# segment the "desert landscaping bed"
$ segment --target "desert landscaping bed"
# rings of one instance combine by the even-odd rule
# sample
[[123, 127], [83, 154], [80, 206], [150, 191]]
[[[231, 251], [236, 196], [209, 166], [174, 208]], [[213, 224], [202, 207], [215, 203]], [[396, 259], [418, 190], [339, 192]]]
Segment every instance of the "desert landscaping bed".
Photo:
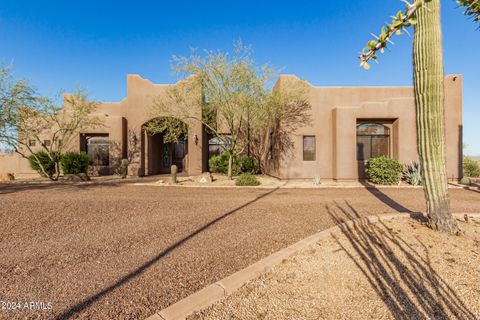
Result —
[[[273, 270], [250, 282], [226, 298], [206, 309], [192, 315], [187, 319], [323, 319], [478, 319], [480, 315], [480, 288], [478, 262], [480, 258], [480, 219], [469, 219], [468, 223], [459, 222], [464, 234], [460, 236], [450, 236], [429, 230], [421, 221], [407, 218], [394, 218], [393, 220], [370, 223], [361, 220], [350, 226], [346, 226], [335, 232], [329, 237], [285, 260]], [[338, 210], [332, 209], [331, 214], [341, 220]]]
[[[349, 219], [347, 212], [354, 210], [358, 216], [387, 213], [424, 210], [423, 194], [420, 189], [285, 189], [161, 188], [112, 183], [99, 184], [10, 184], [0, 185], [0, 218], [2, 222], [0, 236], [0, 300], [16, 302], [50, 302], [53, 308], [45, 310], [0, 310], [0, 318], [13, 319], [89, 318], [94, 319], [143, 319], [201, 289], [293, 243], [336, 224], [335, 218], [329, 213], [332, 208], [343, 209], [342, 218]], [[480, 212], [479, 193], [467, 190], [451, 189], [452, 209], [457, 212]]]

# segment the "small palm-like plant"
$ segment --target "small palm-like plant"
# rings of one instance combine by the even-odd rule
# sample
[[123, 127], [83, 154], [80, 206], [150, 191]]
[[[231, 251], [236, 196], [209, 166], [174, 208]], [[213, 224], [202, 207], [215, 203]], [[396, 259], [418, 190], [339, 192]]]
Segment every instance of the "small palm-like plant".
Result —
[[403, 176], [403, 180], [409, 184], [412, 185], [419, 186], [417, 185], [422, 185], [422, 173], [420, 164], [417, 162], [412, 162], [408, 165], [406, 165], [404, 171]]

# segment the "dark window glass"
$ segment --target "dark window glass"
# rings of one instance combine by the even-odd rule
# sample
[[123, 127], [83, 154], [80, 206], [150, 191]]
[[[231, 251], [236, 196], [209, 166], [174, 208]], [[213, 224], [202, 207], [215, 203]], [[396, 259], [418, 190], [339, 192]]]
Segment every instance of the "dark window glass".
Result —
[[[215, 156], [219, 155], [225, 151], [228, 146], [223, 140], [218, 138], [219, 137], [211, 137], [209, 140], [209, 159], [214, 156]], [[223, 137], [229, 140], [229, 137], [225, 136]]]
[[303, 139], [303, 161], [315, 161], [315, 136], [304, 136]]
[[91, 135], [85, 135], [84, 139], [85, 143], [82, 149], [88, 154], [91, 165], [102, 166], [109, 166], [109, 139], [108, 135], [104, 134], [93, 134]]
[[180, 160], [181, 160], [185, 157], [185, 153], [186, 147], [185, 141], [179, 141], [179, 142], [174, 144], [174, 158]]
[[268, 158], [269, 160], [274, 159], [274, 146], [275, 148], [274, 134], [272, 133], [270, 133], [269, 138], [269, 149]]
[[390, 132], [389, 128], [381, 124], [372, 122], [368, 122], [357, 125], [357, 160], [361, 161], [368, 160], [371, 158], [382, 156], [390, 156]]
[[51, 140], [44, 140], [44, 145], [48, 147], [49, 146], [51, 145]]
[[30, 147], [34, 147], [36, 145], [36, 141], [34, 140], [30, 140], [29, 139], [28, 144]]

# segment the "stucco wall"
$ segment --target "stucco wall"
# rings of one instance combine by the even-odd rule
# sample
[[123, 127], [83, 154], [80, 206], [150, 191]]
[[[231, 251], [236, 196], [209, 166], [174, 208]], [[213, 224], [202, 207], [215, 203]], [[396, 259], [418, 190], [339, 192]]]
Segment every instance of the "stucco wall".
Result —
[[[99, 112], [108, 115], [107, 120], [108, 126], [91, 133], [109, 133], [111, 140], [116, 142], [126, 148], [125, 144], [128, 144], [128, 150], [139, 149], [130, 167], [130, 174], [137, 175], [143, 175], [147, 174], [148, 160], [153, 158], [148, 153], [148, 140], [142, 130], [142, 126], [154, 117], [151, 113], [151, 109], [156, 99], [164, 97], [170, 88], [185, 84], [182, 82], [175, 84], [154, 84], [150, 81], [142, 78], [138, 75], [127, 75], [127, 97], [118, 103], [102, 103], [99, 107]], [[202, 125], [199, 122], [190, 120], [191, 121], [185, 121], [188, 126], [188, 137], [189, 141], [188, 145], [187, 166], [186, 171], [190, 174], [195, 175], [202, 172], [202, 149], [209, 146], [204, 144], [204, 138]], [[138, 145], [133, 147], [131, 139], [128, 139], [130, 132], [134, 134]], [[200, 107], [191, 111], [200, 113]], [[197, 139], [197, 143], [192, 142], [194, 135]], [[196, 94], [200, 95], [200, 92], [191, 92], [192, 95]]]
[[[360, 179], [363, 171], [363, 163], [358, 163], [356, 159], [356, 128], [357, 120], [386, 120], [391, 121], [393, 125], [392, 156], [404, 163], [417, 160], [416, 137], [415, 106], [412, 87], [316, 87], [308, 84], [308, 97], [312, 106], [311, 115], [313, 120], [312, 124], [301, 128], [293, 135], [294, 145], [293, 156], [283, 158], [280, 162], [280, 166], [276, 175], [282, 179], [293, 178], [312, 178], [318, 174], [322, 179], [349, 180]], [[462, 145], [460, 133], [462, 121], [461, 111], [462, 107], [461, 76], [450, 75], [445, 78], [446, 98], [447, 171], [450, 179], [458, 179], [461, 175], [461, 153], [458, 148]], [[316, 139], [316, 161], [303, 161], [303, 139], [304, 135], [314, 135]], [[292, 81], [300, 81], [296, 76], [285, 75], [280, 78], [278, 86], [287, 85]]]
[[[391, 155], [403, 163], [417, 160], [416, 141], [415, 107], [412, 87], [317, 87], [305, 82], [307, 89], [307, 97], [312, 107], [310, 113], [312, 120], [311, 125], [304, 125], [291, 135], [293, 148], [288, 155], [280, 156], [278, 165], [272, 166], [269, 173], [283, 179], [300, 178], [312, 178], [318, 174], [322, 179], [349, 180], [362, 178], [363, 164], [356, 160], [356, 125], [358, 120], [384, 120], [390, 122], [391, 132]], [[137, 175], [147, 174], [148, 162], [152, 157], [148, 155], [148, 139], [142, 130], [142, 126], [154, 117], [150, 113], [154, 99], [165, 96], [171, 87], [185, 85], [189, 79], [173, 84], [155, 84], [137, 75], [127, 75], [127, 97], [119, 102], [105, 102], [99, 104], [97, 114], [104, 122], [105, 126], [83, 131], [84, 134], [105, 133], [109, 135], [110, 142], [115, 146], [115, 150], [111, 147], [110, 166], [117, 165], [119, 160], [133, 150], [137, 151], [130, 167], [130, 174]], [[450, 75], [445, 78], [445, 87], [447, 162], [447, 171], [449, 179], [458, 179], [462, 173], [462, 77], [458, 75]], [[188, 152], [185, 170], [193, 176], [205, 170], [208, 143], [204, 128], [197, 120], [185, 121], [188, 126]], [[28, 162], [15, 156], [0, 156], [0, 171], [29, 174], [33, 173], [28, 166]], [[316, 161], [303, 161], [303, 139], [304, 135], [313, 135], [316, 139]], [[293, 75], [282, 75], [275, 86], [276, 91], [301, 80]], [[80, 135], [71, 143], [70, 150], [80, 150]], [[199, 106], [191, 109], [192, 114], [198, 115], [201, 111]], [[200, 96], [202, 92], [190, 92], [194, 96]], [[134, 139], [129, 139], [132, 132]], [[195, 136], [198, 143], [193, 142]]]
[[15, 178], [39, 177], [39, 174], [31, 169], [29, 165], [28, 160], [15, 153], [9, 153], [5, 154], [0, 154], [0, 172], [11, 173], [15, 174]]

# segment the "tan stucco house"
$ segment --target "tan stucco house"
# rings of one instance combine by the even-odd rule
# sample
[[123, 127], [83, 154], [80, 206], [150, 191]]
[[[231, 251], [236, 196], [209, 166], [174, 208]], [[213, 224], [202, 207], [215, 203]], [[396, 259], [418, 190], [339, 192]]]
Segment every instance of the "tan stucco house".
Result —
[[[371, 157], [386, 155], [405, 163], [417, 160], [416, 139], [415, 107], [412, 87], [317, 87], [307, 83], [307, 93], [311, 108], [311, 123], [300, 128], [292, 135], [293, 147], [291, 155], [277, 159], [277, 164], [268, 173], [282, 179], [321, 177], [328, 180], [355, 180], [364, 177], [364, 163]], [[149, 110], [154, 98], [166, 93], [168, 88], [179, 84], [167, 85], [155, 84], [137, 75], [127, 75], [127, 97], [119, 102], [104, 102], [99, 105], [98, 114], [104, 121], [105, 127], [81, 132], [71, 149], [86, 151], [101, 173], [112, 174], [118, 166], [120, 159], [132, 157], [131, 175], [145, 176], [169, 172], [171, 164], [176, 164], [183, 171], [190, 175], [196, 175], [208, 170], [208, 157], [219, 149], [216, 140], [208, 137], [202, 125], [197, 122], [188, 123], [188, 136], [184, 143], [163, 143], [162, 134], [150, 136], [142, 129], [151, 119]], [[462, 76], [449, 74], [445, 79], [447, 167], [448, 178], [454, 181], [462, 177]], [[0, 155], [0, 172], [13, 172], [18, 176], [36, 173], [29, 169], [27, 161], [15, 155]], [[292, 81], [301, 81], [297, 77], [290, 75], [281, 75], [276, 86], [288, 85]]]

